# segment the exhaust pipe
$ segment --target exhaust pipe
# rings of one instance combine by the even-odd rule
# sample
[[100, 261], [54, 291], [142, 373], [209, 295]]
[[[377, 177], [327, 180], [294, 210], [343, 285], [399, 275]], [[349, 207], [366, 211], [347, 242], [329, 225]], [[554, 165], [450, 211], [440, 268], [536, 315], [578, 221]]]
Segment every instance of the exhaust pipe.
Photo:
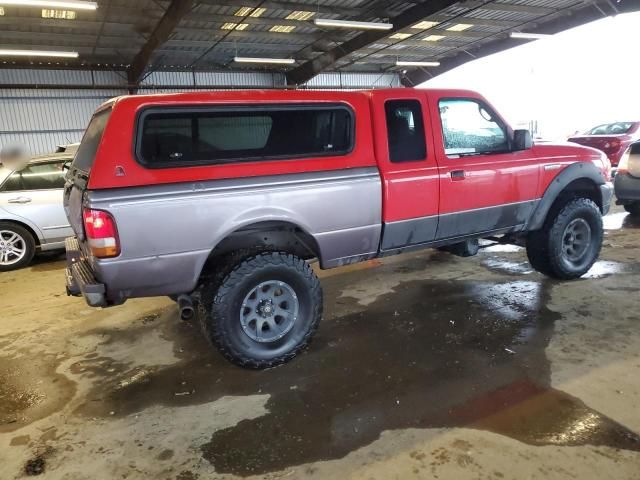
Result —
[[183, 294], [178, 296], [177, 300], [178, 308], [180, 315], [181, 320], [186, 321], [190, 320], [194, 317], [195, 313], [193, 302], [192, 298], [187, 295]]

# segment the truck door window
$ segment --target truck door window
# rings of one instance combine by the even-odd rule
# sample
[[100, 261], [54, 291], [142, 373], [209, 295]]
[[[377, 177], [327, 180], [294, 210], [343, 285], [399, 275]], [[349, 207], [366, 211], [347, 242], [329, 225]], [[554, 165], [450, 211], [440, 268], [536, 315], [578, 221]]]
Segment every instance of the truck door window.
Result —
[[489, 109], [477, 100], [471, 99], [444, 99], [439, 101], [439, 108], [446, 156], [455, 158], [462, 156], [505, 152], [509, 151], [509, 145], [505, 127]]
[[340, 105], [314, 106], [309, 105], [291, 106], [272, 106], [239, 107], [169, 111], [155, 111], [151, 109], [143, 114], [141, 138], [138, 143], [138, 159], [145, 165], [151, 167], [178, 166], [192, 164], [213, 164], [251, 160], [255, 161], [282, 158], [302, 158], [346, 154], [353, 148], [354, 128], [353, 114], [348, 107]]
[[426, 160], [426, 144], [422, 112], [420, 102], [416, 100], [390, 100], [385, 103], [385, 110], [390, 161], [394, 163], [405, 162]]

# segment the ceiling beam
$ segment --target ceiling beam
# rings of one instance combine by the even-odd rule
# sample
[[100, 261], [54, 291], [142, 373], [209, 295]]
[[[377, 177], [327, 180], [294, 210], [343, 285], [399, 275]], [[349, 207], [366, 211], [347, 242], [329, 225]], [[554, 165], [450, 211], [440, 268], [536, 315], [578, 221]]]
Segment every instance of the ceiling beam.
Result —
[[147, 41], [136, 56], [128, 70], [128, 76], [129, 84], [134, 85], [138, 84], [149, 62], [154, 51], [169, 39], [175, 28], [181, 20], [193, 7], [193, 0], [171, 0], [170, 4]]
[[[429, 68], [428, 72], [420, 69], [411, 71], [403, 77], [402, 81], [405, 86], [413, 86], [418, 85], [434, 77], [468, 62], [471, 54], [474, 58], [480, 58], [518, 46], [528, 42], [521, 40], [505, 37], [495, 40], [489, 41], [476, 47], [471, 46], [450, 57], [440, 58], [441, 67]], [[548, 34], [554, 34], [603, 18], [603, 12], [615, 14], [607, 0], [598, 0], [582, 8], [565, 12], [558, 12], [546, 21], [542, 19], [532, 19], [536, 26], [525, 30], [526, 32]], [[634, 11], [640, 11], [640, 3], [634, 0], [622, 0], [615, 5], [619, 13], [628, 13]]]
[[457, 0], [432, 0], [412, 7], [396, 17], [389, 19], [389, 23], [393, 23], [393, 29], [386, 31], [366, 31], [360, 34], [310, 61], [306, 62], [287, 73], [287, 82], [292, 85], [304, 83], [334, 64], [340, 59], [356, 51], [381, 40], [393, 33], [408, 27], [444, 9], [451, 5], [458, 3]]

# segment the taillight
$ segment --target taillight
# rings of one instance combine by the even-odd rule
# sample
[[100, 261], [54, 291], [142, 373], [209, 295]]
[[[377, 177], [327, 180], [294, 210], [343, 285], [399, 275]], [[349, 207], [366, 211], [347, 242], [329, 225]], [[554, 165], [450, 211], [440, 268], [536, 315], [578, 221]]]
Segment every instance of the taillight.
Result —
[[120, 245], [116, 225], [112, 216], [108, 213], [104, 211], [91, 209], [83, 209], [84, 226], [88, 244], [94, 256], [100, 258], [108, 258], [120, 255]]

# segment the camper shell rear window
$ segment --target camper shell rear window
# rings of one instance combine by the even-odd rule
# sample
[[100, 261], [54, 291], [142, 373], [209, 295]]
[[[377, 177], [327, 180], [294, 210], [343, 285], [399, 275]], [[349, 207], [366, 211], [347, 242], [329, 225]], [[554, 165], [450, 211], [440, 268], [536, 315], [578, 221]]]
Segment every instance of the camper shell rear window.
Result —
[[232, 163], [236, 162], [303, 158], [344, 155], [352, 151], [354, 144], [355, 118], [352, 110], [346, 104], [328, 104], [276, 105], [256, 105], [170, 108], [162, 107], [151, 107], [142, 111], [137, 119], [136, 156], [139, 163], [148, 168], [159, 168]]
[[90, 172], [96, 157], [97, 151], [105, 129], [112, 111], [111, 106], [94, 114], [84, 134], [73, 160], [72, 166], [85, 172]]

